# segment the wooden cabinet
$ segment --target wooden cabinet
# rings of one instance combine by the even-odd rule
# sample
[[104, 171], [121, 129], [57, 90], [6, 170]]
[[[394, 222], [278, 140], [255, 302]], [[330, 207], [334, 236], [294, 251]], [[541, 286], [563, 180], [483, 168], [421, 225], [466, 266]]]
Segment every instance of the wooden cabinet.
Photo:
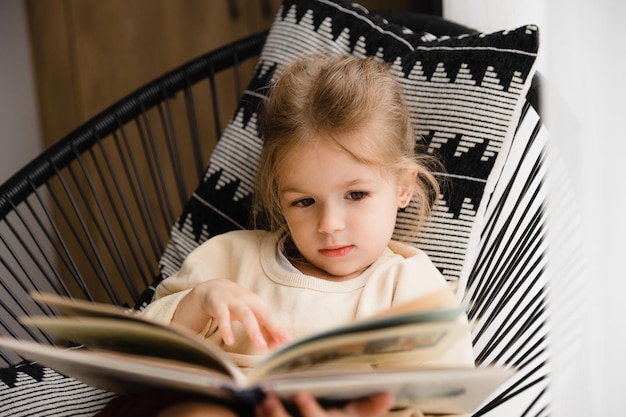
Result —
[[[49, 145], [78, 125], [126, 94], [163, 73], [205, 52], [246, 35], [269, 28], [281, 1], [276, 0], [26, 0], [44, 144]], [[372, 10], [382, 9], [408, 10], [410, 2], [397, 0], [362, 0], [362, 4]]]
[[278, 0], [108, 0], [27, 0], [27, 8], [44, 141], [47, 146], [87, 119], [136, 88], [167, 71], [203, 53], [243, 36], [268, 28], [280, 3]]

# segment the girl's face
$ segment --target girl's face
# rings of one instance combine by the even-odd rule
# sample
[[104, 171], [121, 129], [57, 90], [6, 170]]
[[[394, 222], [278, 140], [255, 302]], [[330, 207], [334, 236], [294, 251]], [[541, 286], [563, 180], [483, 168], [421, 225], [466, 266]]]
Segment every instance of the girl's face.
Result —
[[[402, 187], [398, 178], [387, 174], [379, 167], [361, 163], [335, 145], [319, 140], [298, 149], [289, 156], [288, 161], [279, 173], [281, 188], [279, 192], [282, 210], [295, 245], [307, 262], [298, 262], [294, 265], [303, 273], [325, 279], [336, 280], [350, 279], [358, 275], [378, 259], [390, 241], [394, 229], [398, 207], [406, 207], [412, 194], [411, 187]], [[414, 181], [416, 175], [412, 172], [407, 172], [403, 184]]]

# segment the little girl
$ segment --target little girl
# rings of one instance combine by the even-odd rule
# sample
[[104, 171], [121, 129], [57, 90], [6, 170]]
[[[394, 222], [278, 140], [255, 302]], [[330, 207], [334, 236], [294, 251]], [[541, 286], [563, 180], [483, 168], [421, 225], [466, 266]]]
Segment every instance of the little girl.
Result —
[[[312, 56], [290, 65], [276, 81], [260, 114], [260, 131], [264, 142], [257, 179], [257, 214], [264, 218], [268, 230], [236, 231], [213, 237], [192, 252], [177, 273], [161, 283], [144, 314], [151, 319], [185, 326], [229, 352], [241, 367], [251, 367], [262, 355], [284, 342], [377, 313], [392, 306], [447, 287], [447, 283], [422, 250], [391, 240], [398, 211], [414, 201], [422, 219], [426, 218], [439, 193], [438, 183], [429, 169], [433, 161], [429, 155], [416, 152], [415, 139], [400, 86], [389, 74], [387, 66], [374, 60], [351, 57], [330, 58]], [[144, 412], [137, 397], [118, 397], [103, 411], [102, 416], [126, 410], [136, 416], [160, 415], [167, 416], [234, 415], [234, 411], [217, 404], [175, 396], [153, 399], [161, 414]], [[296, 398], [296, 406], [304, 417], [335, 415], [374, 416], [385, 414], [392, 404], [391, 396], [383, 394], [352, 402], [342, 409], [323, 410], [309, 394], [303, 393]], [[474, 366], [469, 334], [437, 362], [453, 365]], [[282, 417], [288, 414], [275, 396], [270, 395], [255, 411], [258, 416]], [[418, 410], [400, 410], [395, 412], [408, 416], [422, 415]]]

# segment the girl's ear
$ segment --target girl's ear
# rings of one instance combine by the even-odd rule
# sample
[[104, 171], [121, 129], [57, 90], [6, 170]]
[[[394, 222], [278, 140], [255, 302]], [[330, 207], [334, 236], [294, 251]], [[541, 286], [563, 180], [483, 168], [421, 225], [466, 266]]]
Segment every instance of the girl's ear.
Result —
[[408, 206], [411, 200], [417, 176], [417, 169], [405, 169], [401, 174], [399, 178], [398, 185], [398, 208], [404, 208]]

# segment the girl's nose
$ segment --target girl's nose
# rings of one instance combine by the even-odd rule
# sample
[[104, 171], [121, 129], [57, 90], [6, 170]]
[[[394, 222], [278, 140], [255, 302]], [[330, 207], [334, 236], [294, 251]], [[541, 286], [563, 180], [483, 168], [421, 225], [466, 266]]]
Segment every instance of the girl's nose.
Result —
[[335, 207], [329, 204], [325, 204], [321, 209], [319, 215], [318, 232], [326, 234], [330, 234], [343, 229], [345, 226], [345, 222], [343, 210], [339, 207]]

